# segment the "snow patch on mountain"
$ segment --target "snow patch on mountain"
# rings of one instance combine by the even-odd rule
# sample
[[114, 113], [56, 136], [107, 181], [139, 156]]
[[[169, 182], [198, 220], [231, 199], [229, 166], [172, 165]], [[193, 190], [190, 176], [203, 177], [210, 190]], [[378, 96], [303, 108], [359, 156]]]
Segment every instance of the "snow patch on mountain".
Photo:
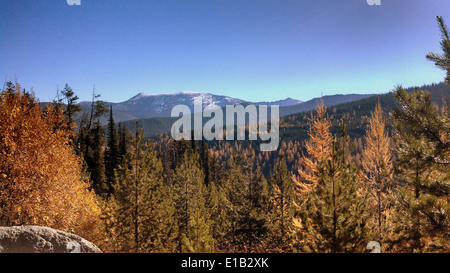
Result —
[[[177, 105], [187, 105], [192, 113], [194, 110], [194, 104], [202, 102], [202, 111], [211, 111], [218, 108], [222, 108], [228, 105], [237, 105], [241, 104], [245, 105], [250, 104], [262, 105], [262, 104], [270, 106], [278, 102], [280, 106], [289, 105], [293, 105], [301, 101], [289, 99], [276, 102], [267, 102], [255, 103], [232, 97], [207, 93], [191, 91], [178, 91], [180, 92], [161, 94], [149, 94], [141, 92], [126, 101], [118, 103], [112, 103], [115, 113], [118, 121], [124, 120], [157, 117], [170, 117], [173, 108]], [[88, 109], [91, 102], [87, 102], [85, 103], [79, 103]]]

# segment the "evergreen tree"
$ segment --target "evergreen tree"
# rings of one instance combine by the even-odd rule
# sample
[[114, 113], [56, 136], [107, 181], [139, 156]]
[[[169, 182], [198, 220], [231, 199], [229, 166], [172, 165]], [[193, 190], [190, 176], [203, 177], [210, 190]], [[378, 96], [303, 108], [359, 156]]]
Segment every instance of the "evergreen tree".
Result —
[[130, 151], [124, 158], [116, 171], [117, 179], [114, 196], [111, 202], [107, 226], [108, 233], [113, 239], [116, 251], [123, 252], [171, 252], [175, 250], [175, 237], [177, 233], [177, 227], [174, 215], [175, 211], [172, 203], [173, 197], [172, 192], [164, 183], [162, 163], [158, 160], [152, 144], [143, 140], [143, 132], [138, 130], [136, 125], [136, 133], [131, 140]]
[[226, 206], [226, 217], [227, 235], [228, 243], [237, 251], [250, 252], [261, 245], [262, 239], [265, 235], [267, 231], [267, 211], [264, 202], [267, 202], [267, 184], [265, 179], [258, 168], [257, 172], [253, 172], [252, 155], [248, 158], [245, 156], [237, 156], [233, 154], [228, 163], [227, 176], [224, 185], [224, 190]]
[[237, 156], [237, 155], [233, 153], [230, 158], [227, 165], [227, 172], [225, 180], [223, 183], [223, 193], [225, 198], [226, 216], [225, 223], [227, 232], [226, 237], [227, 242], [230, 247], [237, 248], [233, 251], [238, 251], [241, 246], [240, 244], [243, 238], [241, 236], [244, 231], [241, 227], [241, 223], [240, 219], [245, 216], [242, 215], [243, 210], [247, 204], [246, 203], [246, 199], [244, 195], [245, 191], [245, 183], [247, 178], [242, 169], [243, 160], [242, 155]]
[[108, 125], [107, 143], [105, 151], [105, 161], [107, 185], [108, 190], [108, 194], [110, 194], [112, 190], [112, 186], [115, 180], [115, 176], [114, 171], [118, 166], [120, 162], [121, 158], [119, 147], [119, 143], [115, 124], [112, 111], [112, 104], [110, 107], [110, 113]]
[[93, 145], [93, 138], [95, 137], [94, 128], [96, 124], [101, 124], [100, 120], [107, 111], [107, 109], [104, 102], [97, 99], [101, 96], [95, 93], [95, 87], [92, 93], [92, 97], [90, 110], [88, 113], [84, 112], [82, 117], [80, 121], [79, 129], [77, 139], [77, 153], [81, 156], [87, 161], [87, 157], [89, 157], [90, 151], [92, 149], [91, 145]]
[[224, 251], [231, 250], [231, 247], [226, 237], [229, 231], [227, 219], [226, 214], [226, 207], [225, 194], [223, 194], [223, 189], [219, 183], [212, 181], [207, 187], [206, 205], [207, 213], [207, 219], [211, 219], [210, 226], [211, 234], [214, 239], [214, 245], [216, 250]]
[[204, 176], [199, 163], [200, 160], [197, 152], [191, 150], [184, 154], [184, 160], [176, 169], [173, 175], [172, 179], [174, 195], [174, 202], [176, 210], [176, 217], [179, 229], [178, 240], [179, 240], [178, 251], [185, 252], [199, 252], [201, 253], [213, 251], [214, 243], [209, 225], [205, 206], [207, 194], [206, 187], [204, 183]]
[[72, 128], [74, 122], [74, 118], [77, 113], [81, 111], [81, 106], [76, 103], [79, 98], [80, 97], [76, 96], [71, 87], [67, 84], [66, 84], [64, 89], [61, 92], [65, 99], [67, 104], [66, 108], [64, 112], [64, 115], [66, 118], [69, 128]]
[[270, 181], [272, 189], [270, 198], [269, 221], [269, 241], [270, 239], [269, 245], [273, 251], [278, 251], [287, 252], [292, 250], [292, 236], [293, 228], [294, 206], [294, 192], [293, 183], [288, 173], [285, 156], [282, 152], [278, 158], [273, 170]]
[[169, 169], [167, 170], [169, 173], [173, 171], [184, 161], [185, 157], [185, 153], [188, 151], [192, 151], [192, 141], [191, 143], [188, 141], [183, 139], [178, 141], [173, 141], [171, 140], [167, 145], [165, 158]]
[[209, 224], [209, 222], [205, 216], [204, 211], [198, 209], [192, 211], [188, 224], [187, 232], [182, 234], [182, 252], [195, 253], [209, 253], [213, 252], [214, 242]]
[[104, 150], [104, 129], [101, 123], [100, 119], [106, 112], [106, 108], [104, 102], [98, 100], [99, 95], [95, 95], [95, 88], [92, 95], [91, 108], [89, 114], [85, 113], [80, 121], [80, 125], [76, 139], [76, 150], [78, 154], [85, 162], [87, 171], [91, 177], [93, 187], [97, 194], [104, 196], [106, 196], [109, 190], [105, 173]]
[[295, 226], [300, 230], [297, 234], [297, 246], [298, 250], [306, 252], [318, 252], [322, 253], [327, 252], [335, 253], [342, 252], [358, 252], [363, 251], [368, 241], [366, 237], [365, 202], [365, 198], [358, 195], [358, 187], [360, 176], [359, 170], [349, 155], [348, 138], [346, 134], [346, 128], [344, 123], [342, 136], [338, 141], [333, 143], [333, 146], [330, 159], [324, 160], [318, 165], [320, 179], [315, 187], [307, 196], [302, 204], [302, 209], [299, 213], [299, 217], [295, 219]]
[[446, 75], [445, 82], [446, 84], [450, 85], [450, 41], [448, 28], [445, 23], [442, 17], [437, 16], [437, 21], [442, 35], [442, 39], [440, 43], [442, 51], [442, 53], [430, 53], [426, 56], [428, 60], [433, 61], [435, 65], [446, 71]]
[[250, 232], [248, 240], [249, 244], [248, 249], [252, 252], [259, 252], [265, 248], [265, 238], [267, 237], [269, 221], [268, 217], [269, 207], [269, 188], [268, 183], [262, 172], [260, 167], [258, 166], [255, 171], [250, 174], [250, 182], [248, 187], [249, 209], [249, 213], [247, 219], [247, 229]]
[[396, 179], [398, 183], [398, 189], [396, 193], [397, 212], [395, 222], [395, 237], [392, 242], [393, 250], [410, 252], [435, 251], [449, 252], [448, 244], [450, 231], [449, 227], [450, 211], [449, 199], [450, 193], [450, 168], [448, 162], [450, 162], [450, 122], [448, 109], [440, 114], [433, 105], [428, 92], [418, 90], [410, 94], [400, 87], [393, 93], [401, 107], [394, 109], [393, 113], [394, 125], [394, 137], [397, 155], [396, 165]]
[[109, 189], [105, 172], [106, 168], [105, 168], [103, 148], [104, 144], [104, 130], [99, 121], [95, 125], [92, 131], [93, 137], [91, 144], [91, 152], [88, 156], [86, 161], [91, 178], [93, 188], [98, 195], [105, 196], [109, 193]]

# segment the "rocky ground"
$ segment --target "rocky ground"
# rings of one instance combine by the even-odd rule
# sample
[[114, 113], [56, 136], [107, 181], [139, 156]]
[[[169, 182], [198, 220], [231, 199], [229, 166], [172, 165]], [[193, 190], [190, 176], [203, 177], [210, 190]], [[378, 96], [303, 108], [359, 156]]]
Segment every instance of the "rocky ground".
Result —
[[92, 243], [76, 235], [47, 227], [33, 226], [15, 226], [13, 227], [0, 227], [0, 253], [101, 253], [100, 249]]

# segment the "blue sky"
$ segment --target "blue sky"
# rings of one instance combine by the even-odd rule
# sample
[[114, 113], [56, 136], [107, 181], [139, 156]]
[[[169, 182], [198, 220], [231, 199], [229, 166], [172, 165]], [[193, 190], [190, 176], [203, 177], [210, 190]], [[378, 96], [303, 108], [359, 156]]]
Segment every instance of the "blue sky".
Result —
[[57, 86], [62, 89], [67, 82], [82, 100], [89, 100], [94, 85], [104, 101], [121, 102], [140, 92], [152, 94], [182, 91], [195, 91], [226, 95], [253, 101], [275, 100], [289, 97], [306, 100], [323, 95], [353, 93], [385, 93], [400, 84], [407, 87], [443, 81], [444, 73], [424, 58], [429, 51], [439, 51], [440, 34], [435, 19], [440, 14], [450, 23], [450, 0], [381, 0], [381, 6], [369, 6], [365, 0], [122, 0], [81, 0], [81, 6], [68, 6], [65, 0], [0, 0], [0, 74], [2, 81], [17, 78], [24, 88], [33, 89], [40, 101], [49, 101], [55, 97]]

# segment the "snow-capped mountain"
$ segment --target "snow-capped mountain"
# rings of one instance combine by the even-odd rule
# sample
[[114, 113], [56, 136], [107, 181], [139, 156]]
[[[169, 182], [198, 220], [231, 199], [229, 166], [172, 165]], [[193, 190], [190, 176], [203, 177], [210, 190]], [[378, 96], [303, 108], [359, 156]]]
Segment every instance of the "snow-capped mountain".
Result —
[[140, 93], [121, 104], [128, 106], [133, 106], [140, 105], [150, 107], [157, 113], [163, 113], [170, 112], [175, 105], [181, 104], [189, 106], [193, 110], [194, 104], [202, 103], [203, 109], [201, 110], [208, 110], [220, 107], [224, 107], [227, 105], [235, 105], [245, 103], [247, 103], [243, 100], [219, 95], [215, 95], [208, 93], [185, 91], [167, 94], [148, 95], [148, 94]]
[[[281, 106], [288, 106], [295, 105], [302, 102], [289, 98], [274, 102], [261, 102], [255, 103], [231, 97], [199, 92], [184, 91], [180, 92], [165, 94], [150, 94], [140, 93], [126, 101], [119, 103], [107, 103], [113, 105], [114, 115], [115, 120], [118, 121], [155, 117], [169, 117], [173, 107], [180, 104], [188, 106], [193, 113], [195, 103], [202, 102], [203, 111], [211, 110], [218, 107], [222, 108], [228, 105], [248, 104], [265, 105], [272, 105], [277, 104]], [[81, 105], [86, 106], [90, 104], [86, 102], [82, 102]]]

